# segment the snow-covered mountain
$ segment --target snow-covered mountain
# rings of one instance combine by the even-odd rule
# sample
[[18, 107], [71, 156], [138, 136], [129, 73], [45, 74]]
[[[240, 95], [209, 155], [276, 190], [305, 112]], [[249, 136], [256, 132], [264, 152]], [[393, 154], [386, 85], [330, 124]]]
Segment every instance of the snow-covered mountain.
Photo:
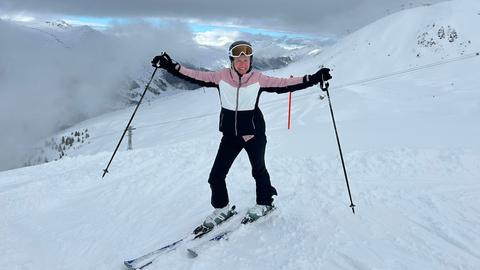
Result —
[[73, 50], [77, 47], [81, 47], [82, 42], [91, 42], [97, 39], [105, 38], [105, 35], [89, 26], [75, 26], [70, 24], [63, 20], [45, 21], [34, 20], [23, 22], [14, 21], [7, 21], [11, 26], [16, 28], [15, 30], [26, 35], [37, 43], [46, 44], [53, 50], [57, 49], [61, 47]]
[[[266, 161], [273, 184], [280, 193], [275, 202], [278, 209], [262, 222], [241, 228], [225, 240], [205, 248], [195, 260], [187, 258], [183, 249], [164, 256], [145, 269], [475, 269], [480, 266], [479, 238], [480, 146], [479, 139], [480, 98], [478, 74], [480, 34], [475, 25], [480, 25], [480, 3], [475, 0], [460, 0], [403, 11], [384, 18], [358, 31], [321, 53], [267, 73], [276, 76], [302, 75], [316, 71], [321, 64], [334, 67], [330, 92], [356, 210], [355, 216], [351, 213], [327, 100], [324, 94], [316, 87], [293, 93], [292, 130], [287, 130], [287, 95], [264, 94], [259, 102], [266, 118], [268, 140]], [[211, 211], [207, 179], [221, 136], [217, 130], [219, 106], [216, 90], [205, 89], [180, 93], [142, 104], [133, 123], [133, 151], [126, 151], [126, 138], [104, 179], [100, 177], [134, 108], [117, 111], [84, 121], [55, 136], [52, 142], [71, 146], [65, 150], [66, 157], [54, 162], [0, 173], [0, 209], [4, 222], [0, 222], [0, 264], [12, 269], [121, 269], [123, 260], [132, 258], [171, 242], [188, 233]], [[241, 216], [256, 200], [248, 157], [243, 152], [235, 162], [227, 178], [231, 203], [236, 205]], [[442, 35], [441, 26], [445, 33], [457, 33], [452, 43]], [[424, 46], [423, 40], [435, 40], [435, 46]]]
[[63, 20], [58, 20], [54, 21], [45, 21], [45, 24], [52, 27], [57, 28], [64, 29], [71, 29], [73, 26], [65, 21]]
[[[320, 62], [334, 69], [338, 79], [344, 82], [350, 82], [433, 63], [478, 52], [480, 47], [480, 41], [478, 37], [478, 30], [473, 23], [479, 20], [478, 10], [472, 9], [470, 0], [463, 1], [450, 1], [431, 6], [425, 6], [399, 12], [383, 18], [365, 27], [341, 40], [336, 46], [320, 57]], [[352, 64], [356, 67], [352, 71]]]

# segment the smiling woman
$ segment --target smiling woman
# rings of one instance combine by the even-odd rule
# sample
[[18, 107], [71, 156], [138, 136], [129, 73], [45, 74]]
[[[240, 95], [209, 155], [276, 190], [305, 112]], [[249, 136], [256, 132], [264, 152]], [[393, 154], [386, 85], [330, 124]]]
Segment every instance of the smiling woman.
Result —
[[155, 67], [164, 69], [173, 75], [204, 87], [216, 88], [219, 93], [221, 108], [219, 120], [219, 130], [223, 134], [214, 163], [211, 170], [208, 181], [211, 189], [211, 204], [215, 209], [194, 232], [197, 236], [210, 231], [217, 225], [234, 215], [234, 206], [230, 208], [228, 192], [226, 185], [226, 177], [234, 161], [243, 149], [247, 152], [252, 168], [252, 174], [256, 184], [256, 205], [249, 209], [242, 223], [252, 222], [274, 209], [273, 196], [277, 195], [277, 191], [271, 184], [270, 177], [265, 164], [265, 153], [267, 141], [265, 120], [259, 106], [259, 99], [262, 92], [285, 93], [305, 89], [319, 83], [331, 79], [328, 68], [322, 68], [313, 74], [300, 77], [281, 78], [268, 76], [258, 71], [252, 71], [252, 63], [254, 52], [252, 45], [248, 42], [239, 40], [232, 43], [229, 48], [228, 55], [231, 62], [230, 67], [211, 72], [190, 69], [173, 61], [167, 53], [154, 57], [151, 63]]
[[233, 64], [234, 67], [240, 75], [243, 75], [247, 73], [251, 66], [251, 64], [250, 57], [248, 56], [242, 55], [235, 58], [234, 57]]

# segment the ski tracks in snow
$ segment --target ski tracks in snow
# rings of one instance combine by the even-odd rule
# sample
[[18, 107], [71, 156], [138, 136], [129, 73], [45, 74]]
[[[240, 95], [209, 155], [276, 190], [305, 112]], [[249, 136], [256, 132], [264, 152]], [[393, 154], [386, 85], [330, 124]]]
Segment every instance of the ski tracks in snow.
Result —
[[[480, 185], [474, 180], [480, 178], [480, 157], [474, 152], [465, 150], [397, 149], [378, 151], [350, 151], [345, 155], [354, 202], [357, 206], [355, 216], [351, 211], [338, 155], [292, 156], [280, 149], [272, 148], [267, 156], [267, 164], [273, 184], [280, 192], [276, 202], [278, 209], [264, 222], [243, 228], [231, 235], [228, 241], [222, 241], [205, 250], [196, 260], [190, 260], [177, 251], [158, 260], [151, 269], [314, 269], [473, 269], [480, 264], [480, 255], [477, 250], [480, 240], [476, 233], [480, 219], [479, 199]], [[81, 156], [22, 170], [22, 185], [12, 186], [14, 176], [8, 172], [0, 173], [2, 188], [0, 210], [5, 214], [0, 226], [0, 234], [5, 234], [0, 245], [0, 265], [19, 265], [26, 269], [34, 269], [45, 264], [45, 258], [62, 257], [57, 269], [83, 269], [101, 265], [102, 269], [117, 269], [123, 260], [172, 241], [188, 232], [210, 211], [209, 200], [208, 173], [218, 144], [216, 140], [196, 139], [164, 147], [150, 148], [120, 153], [106, 178], [101, 180], [102, 161], [107, 160], [109, 154], [103, 153], [92, 156]], [[248, 157], [243, 152], [234, 164], [227, 179], [231, 203], [236, 204], [241, 213], [254, 203], [256, 197]], [[17, 228], [23, 228], [24, 233], [15, 233]]]

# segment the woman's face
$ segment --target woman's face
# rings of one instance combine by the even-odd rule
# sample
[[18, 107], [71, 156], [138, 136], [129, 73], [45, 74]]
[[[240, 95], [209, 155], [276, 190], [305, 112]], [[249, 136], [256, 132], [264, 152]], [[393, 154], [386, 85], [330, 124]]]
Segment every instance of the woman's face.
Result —
[[233, 61], [233, 64], [235, 69], [238, 73], [242, 75], [246, 74], [250, 67], [250, 62], [251, 60], [249, 56], [241, 55], [239, 57], [235, 57]]

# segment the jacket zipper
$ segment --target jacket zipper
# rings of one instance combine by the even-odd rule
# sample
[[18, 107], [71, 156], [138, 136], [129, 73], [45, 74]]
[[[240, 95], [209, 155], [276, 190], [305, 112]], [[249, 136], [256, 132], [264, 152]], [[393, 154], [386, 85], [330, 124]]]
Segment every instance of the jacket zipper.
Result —
[[238, 122], [237, 117], [238, 113], [239, 99], [239, 90], [241, 86], [241, 82], [242, 76], [239, 75], [239, 84], [237, 88], [236, 98], [236, 102], [235, 117], [235, 136], [238, 136], [238, 132], [237, 125]]

